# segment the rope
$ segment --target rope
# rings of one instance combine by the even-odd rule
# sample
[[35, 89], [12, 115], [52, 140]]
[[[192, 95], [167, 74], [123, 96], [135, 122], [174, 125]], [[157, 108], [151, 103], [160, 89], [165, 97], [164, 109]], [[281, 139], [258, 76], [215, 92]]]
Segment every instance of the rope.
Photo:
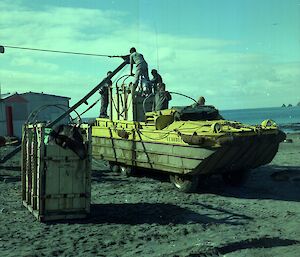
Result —
[[[98, 99], [89, 107], [84, 111], [83, 112], [79, 114], [81, 116], [91, 109], [92, 108], [99, 102], [101, 98]], [[71, 120], [73, 120], [77, 119], [75, 118], [73, 119]]]
[[[38, 107], [31, 112], [28, 117], [26, 122], [25, 122], [26, 124], [30, 122], [30, 120], [31, 120], [35, 119], [40, 112], [48, 108], [49, 107], [55, 107], [57, 108], [65, 111], [64, 107], [65, 108], [68, 109], [68, 106], [67, 106], [63, 104], [46, 104], [48, 105], [43, 105], [39, 107]], [[76, 110], [73, 111], [77, 114], [77, 117], [81, 120], [80, 116]], [[74, 120], [73, 118], [72, 120]], [[70, 120], [71, 122], [71, 119]]]
[[168, 92], [171, 94], [175, 94], [183, 96], [188, 98], [192, 100], [196, 103], [198, 102], [193, 98], [183, 94], [175, 92]]
[[160, 137], [155, 138], [148, 136], [146, 136], [140, 129], [140, 134], [144, 136], [146, 138], [153, 140], [160, 140], [165, 138], [169, 136], [168, 135], [172, 132], [170, 131], [166, 133]]
[[159, 60], [158, 45], [158, 36], [156, 24], [155, 22], [155, 32], [156, 38], [155, 36], [156, 40], [156, 53], [157, 65], [157, 69], [159, 73]]
[[[129, 94], [128, 96], [127, 94], [127, 101], [128, 105], [126, 109], [127, 112], [131, 106], [133, 100], [132, 95], [131, 93], [131, 97], [129, 102], [128, 99]], [[123, 113], [125, 110], [125, 108], [123, 108]]]
[[[34, 51], [47, 52], [57, 53], [64, 54], [82, 55], [87, 56], [107, 57], [111, 58], [118, 57], [123, 58], [123, 56], [110, 55], [98, 54], [88, 53], [76, 52], [68, 51], [54, 50], [48, 49], [32, 48], [28, 47], [10, 46], [3, 46], [7, 48], [8, 48], [24, 50]], [[2, 46], [0, 46], [0, 47], [4, 47]]]
[[143, 101], [143, 109], [144, 115], [146, 113], [145, 108], [145, 104], [148, 99], [155, 94], [153, 93], [152, 93], [146, 97]]
[[116, 112], [117, 112], [118, 115], [121, 115], [120, 112], [118, 112], [116, 104], [113, 98], [112, 97], [112, 101], [113, 107], [114, 107]]
[[120, 80], [125, 77], [125, 78], [122, 83], [123, 85], [125, 81], [125, 80], [130, 77], [131, 77], [131, 75], [125, 74], [126, 75], [122, 75], [121, 77], [116, 80], [116, 86], [118, 86], [118, 84], [119, 80]]

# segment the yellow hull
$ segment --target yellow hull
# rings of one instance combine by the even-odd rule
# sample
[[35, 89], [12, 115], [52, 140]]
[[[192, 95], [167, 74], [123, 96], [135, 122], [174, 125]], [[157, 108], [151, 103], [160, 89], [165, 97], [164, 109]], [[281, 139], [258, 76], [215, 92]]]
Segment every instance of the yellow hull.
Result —
[[93, 158], [106, 160], [124, 166], [139, 167], [179, 174], [208, 174], [228, 172], [233, 170], [252, 169], [270, 162], [277, 153], [279, 144], [284, 138], [284, 134], [274, 126], [267, 128], [244, 125], [240, 123], [221, 120], [216, 122], [222, 126], [222, 131], [214, 132], [216, 121], [173, 122], [164, 128], [159, 130], [154, 125], [143, 122], [119, 121], [111, 121], [107, 119], [97, 119], [96, 124], [92, 127], [93, 145]]

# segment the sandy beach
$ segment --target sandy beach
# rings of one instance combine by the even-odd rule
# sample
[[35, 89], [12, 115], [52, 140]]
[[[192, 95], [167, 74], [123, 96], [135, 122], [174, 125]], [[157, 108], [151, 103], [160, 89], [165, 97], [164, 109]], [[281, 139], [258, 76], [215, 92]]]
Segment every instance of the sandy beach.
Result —
[[268, 257], [294, 257], [299, 256], [300, 248], [300, 134], [288, 134], [289, 142], [282, 143], [275, 158], [270, 164], [251, 171], [245, 184], [239, 187], [228, 186], [218, 177], [213, 177], [199, 184], [199, 193], [187, 194], [178, 192], [169, 182], [167, 176], [155, 174], [142, 174], [128, 178], [112, 172], [107, 168], [106, 163], [94, 162], [92, 180], [92, 213], [89, 219], [83, 220], [42, 223], [38, 222], [21, 203], [21, 189], [19, 163], [20, 156], [17, 156], [7, 164], [7, 168], [0, 168], [0, 256], [25, 256], [29, 257], [54, 256], [189, 256]]

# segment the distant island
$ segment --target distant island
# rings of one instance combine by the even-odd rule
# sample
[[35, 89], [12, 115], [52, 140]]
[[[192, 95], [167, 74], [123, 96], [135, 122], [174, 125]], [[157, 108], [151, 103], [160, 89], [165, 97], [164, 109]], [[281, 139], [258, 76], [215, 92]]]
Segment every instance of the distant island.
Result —
[[[289, 105], [282, 104], [281, 108], [282, 107], [293, 107], [293, 105], [291, 104], [287, 104]], [[300, 106], [300, 102], [296, 105], [299, 106]]]
[[297, 106], [300, 107], [300, 102], [298, 102]]

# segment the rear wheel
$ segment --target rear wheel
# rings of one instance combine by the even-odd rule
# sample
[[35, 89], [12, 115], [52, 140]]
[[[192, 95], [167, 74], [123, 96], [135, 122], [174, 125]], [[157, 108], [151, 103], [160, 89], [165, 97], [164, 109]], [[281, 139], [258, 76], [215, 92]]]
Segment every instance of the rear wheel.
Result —
[[133, 175], [134, 170], [133, 167], [127, 166], [120, 166], [120, 171], [123, 176], [127, 176], [128, 177], [132, 175]]
[[178, 175], [180, 174], [172, 175], [174, 174], [170, 175], [170, 180], [176, 188], [180, 191], [188, 193], [191, 192], [195, 192], [197, 188], [199, 180], [199, 177], [194, 175]]
[[110, 169], [111, 171], [116, 173], [120, 171], [120, 167], [117, 163], [111, 162], [109, 162]]

